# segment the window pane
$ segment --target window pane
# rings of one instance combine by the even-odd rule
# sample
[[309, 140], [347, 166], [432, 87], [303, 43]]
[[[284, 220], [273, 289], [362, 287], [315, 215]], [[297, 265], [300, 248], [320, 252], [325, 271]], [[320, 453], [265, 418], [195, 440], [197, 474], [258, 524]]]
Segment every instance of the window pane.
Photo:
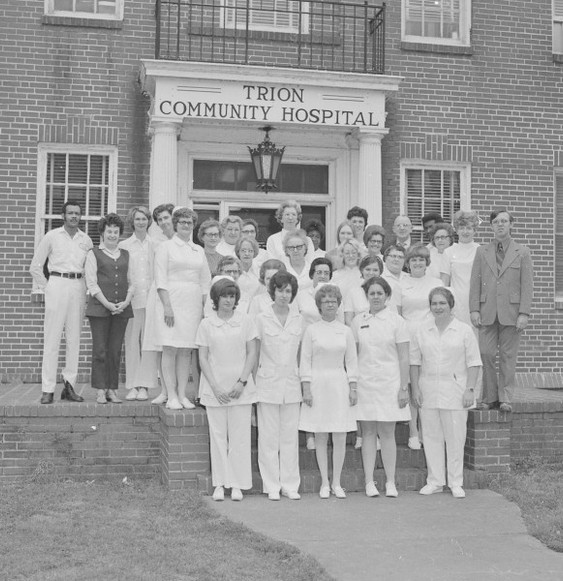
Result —
[[[194, 189], [232, 191], [256, 191], [256, 182], [254, 170], [250, 162], [238, 162], [203, 160], [194, 160], [193, 167], [193, 179]], [[282, 164], [277, 179], [279, 189], [275, 191], [287, 193], [311, 193], [328, 194], [328, 165]]]
[[76, 0], [76, 11], [79, 12], [94, 13], [95, 11], [95, 1], [93, 0]]
[[54, 10], [61, 11], [72, 11], [73, 9], [73, 0], [54, 0], [53, 6]]
[[53, 183], [66, 183], [66, 170], [67, 158], [66, 154], [49, 154], [49, 162], [53, 162], [48, 164], [48, 180], [52, 176]]

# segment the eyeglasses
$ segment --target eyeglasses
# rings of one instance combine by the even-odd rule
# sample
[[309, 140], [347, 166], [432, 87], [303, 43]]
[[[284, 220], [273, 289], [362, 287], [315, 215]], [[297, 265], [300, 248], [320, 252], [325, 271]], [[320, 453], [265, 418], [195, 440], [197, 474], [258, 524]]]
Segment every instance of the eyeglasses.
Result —
[[324, 300], [321, 300], [321, 304], [324, 305], [337, 305], [338, 303], [338, 301], [334, 299], [328, 299]]
[[389, 258], [397, 260], [404, 260], [404, 255], [400, 254], [389, 254], [388, 257]]
[[221, 235], [217, 232], [218, 233], [213, 233], [207, 232], [203, 235], [213, 238], [219, 238], [220, 236]]
[[381, 245], [383, 244], [383, 240], [381, 239], [372, 239], [368, 241], [368, 244], [374, 244]]
[[193, 221], [191, 220], [178, 220], [178, 222], [177, 223], [183, 226], [193, 226]]
[[242, 230], [242, 234], [253, 235], [255, 234], [255, 230], [253, 228], [251, 229], [244, 229]]
[[293, 252], [298, 251], [304, 248], [305, 248], [305, 244], [299, 244], [301, 245], [290, 246], [286, 246], [286, 249]]
[[222, 272], [223, 274], [228, 275], [236, 275], [240, 274], [240, 270], [239, 269], [227, 270], [223, 269]]
[[448, 235], [440, 235], [438, 236], [434, 236], [434, 240], [445, 240], [450, 238], [450, 236]]

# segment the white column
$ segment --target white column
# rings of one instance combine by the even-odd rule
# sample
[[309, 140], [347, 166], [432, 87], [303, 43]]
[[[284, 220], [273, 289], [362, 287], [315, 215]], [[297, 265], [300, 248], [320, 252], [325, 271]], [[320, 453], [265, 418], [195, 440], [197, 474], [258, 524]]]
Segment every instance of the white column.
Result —
[[382, 224], [382, 187], [381, 142], [382, 138], [388, 133], [388, 129], [372, 130], [363, 130], [359, 129], [355, 133], [359, 143], [359, 169], [358, 190], [355, 204], [367, 210], [370, 224]]
[[152, 144], [151, 151], [150, 175], [149, 205], [151, 209], [162, 203], [176, 203], [178, 196], [178, 151], [177, 140], [182, 127], [181, 122], [161, 121], [151, 121]]

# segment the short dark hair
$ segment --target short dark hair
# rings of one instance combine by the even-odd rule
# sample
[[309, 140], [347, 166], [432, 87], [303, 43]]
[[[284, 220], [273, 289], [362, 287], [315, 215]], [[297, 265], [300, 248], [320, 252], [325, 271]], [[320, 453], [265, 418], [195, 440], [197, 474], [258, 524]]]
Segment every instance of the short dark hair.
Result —
[[497, 208], [492, 211], [489, 220], [491, 224], [495, 218], [501, 213], [507, 213], [509, 217], [510, 223], [514, 223], [514, 216], [505, 208]]
[[286, 271], [278, 271], [270, 278], [268, 292], [273, 302], [275, 299], [275, 289], [284, 289], [287, 285], [291, 286], [292, 293], [292, 297], [290, 302], [293, 302], [298, 290], [298, 281], [294, 275]]
[[212, 218], [208, 218], [201, 224], [198, 230], [198, 238], [200, 242], [204, 243], [203, 237], [205, 236], [207, 229], [214, 227], [218, 228], [219, 234], [219, 238], [221, 238], [222, 234], [220, 223], [216, 220]]
[[61, 214], [65, 215], [66, 213], [66, 209], [70, 206], [75, 206], [79, 207], [80, 211], [80, 215], [82, 215], [82, 203], [78, 201], [68, 199], [63, 205], [61, 210]]
[[385, 261], [388, 257], [391, 251], [395, 250], [396, 251], [400, 251], [403, 255], [404, 256], [406, 255], [406, 251], [404, 247], [400, 245], [392, 244], [385, 249], [384, 254], [384, 259]]
[[424, 259], [427, 266], [430, 264], [430, 251], [423, 243], [417, 243], [409, 247], [407, 251], [405, 261], [408, 267], [411, 259], [414, 258], [419, 257]]
[[347, 220], [351, 220], [352, 217], [361, 217], [363, 218], [366, 225], [367, 225], [368, 221], [368, 213], [365, 209], [358, 206], [354, 206], [348, 211], [347, 216], [346, 215]]
[[153, 219], [155, 223], [158, 223], [158, 216], [162, 213], [166, 211], [167, 212], [172, 216], [174, 209], [174, 204], [169, 203], [165, 203], [159, 205], [155, 207], [152, 213]]
[[439, 213], [435, 212], [429, 212], [422, 217], [421, 222], [424, 228], [424, 224], [430, 221], [440, 222], [444, 222], [443, 218]]
[[384, 246], [386, 237], [386, 233], [385, 229], [381, 226], [377, 225], [370, 225], [366, 227], [364, 232], [363, 239], [364, 243], [367, 247], [369, 240], [375, 235], [380, 235], [382, 238], [382, 243]]
[[264, 285], [265, 273], [268, 270], [287, 270], [285, 264], [281, 261], [277, 259], [268, 259], [261, 265], [259, 273], [259, 281]]
[[359, 269], [361, 273], [365, 268], [371, 264], [376, 263], [378, 266], [380, 274], [383, 272], [383, 263], [380, 257], [367, 254], [360, 262], [359, 265]]
[[453, 228], [450, 224], [443, 222], [439, 223], [437, 222], [432, 227], [429, 232], [429, 238], [434, 246], [434, 237], [439, 230], [446, 230], [452, 244], [454, 241], [454, 235], [455, 233]]
[[370, 278], [363, 282], [361, 286], [366, 296], [366, 298], [370, 288], [375, 284], [379, 285], [383, 290], [385, 294], [388, 298], [392, 295], [392, 289], [389, 283], [385, 279], [380, 276], [375, 276]]
[[259, 226], [257, 221], [251, 218], [246, 218], [248, 219], [244, 219], [242, 224], [242, 228], [247, 225], [251, 225], [254, 227], [256, 235], [258, 235], [259, 231]]
[[321, 221], [317, 219], [311, 219], [305, 225], [304, 229], [308, 235], [310, 231], [318, 231], [321, 236], [321, 239], [324, 239], [325, 235], [325, 228]]
[[100, 219], [98, 223], [98, 233], [102, 236], [106, 228], [110, 226], [118, 226], [120, 235], [123, 234], [124, 228], [124, 223], [120, 216], [114, 213], [110, 213]]
[[455, 305], [455, 299], [453, 294], [448, 288], [444, 287], [435, 287], [430, 291], [429, 296], [429, 304], [430, 304], [434, 295], [441, 294], [447, 301], [450, 308], [453, 309]]
[[330, 270], [330, 276], [332, 279], [333, 270], [334, 270], [332, 261], [325, 257], [318, 257], [313, 260], [310, 267], [309, 274], [309, 278], [312, 280], [317, 266], [322, 265], [327, 265]]
[[210, 289], [210, 298], [212, 302], [212, 307], [215, 311], [218, 310], [219, 297], [234, 295], [235, 297], [235, 307], [238, 305], [241, 294], [238, 284], [231, 279], [227, 278], [222, 278], [215, 282]]
[[192, 209], [184, 207], [180, 207], [175, 210], [172, 215], [172, 221], [174, 229], [176, 232], [178, 223], [181, 218], [187, 219], [191, 219], [193, 223], [193, 227], [197, 226], [198, 218], [198, 214]]

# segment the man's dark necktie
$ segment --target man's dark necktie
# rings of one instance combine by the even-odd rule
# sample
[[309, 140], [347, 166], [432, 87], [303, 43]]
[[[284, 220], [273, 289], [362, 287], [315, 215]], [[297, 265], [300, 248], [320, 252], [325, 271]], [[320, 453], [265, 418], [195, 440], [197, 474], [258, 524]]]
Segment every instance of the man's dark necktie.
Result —
[[504, 249], [503, 244], [499, 242], [497, 246], [496, 257], [498, 272], [500, 273], [505, 256], [505, 252]]

